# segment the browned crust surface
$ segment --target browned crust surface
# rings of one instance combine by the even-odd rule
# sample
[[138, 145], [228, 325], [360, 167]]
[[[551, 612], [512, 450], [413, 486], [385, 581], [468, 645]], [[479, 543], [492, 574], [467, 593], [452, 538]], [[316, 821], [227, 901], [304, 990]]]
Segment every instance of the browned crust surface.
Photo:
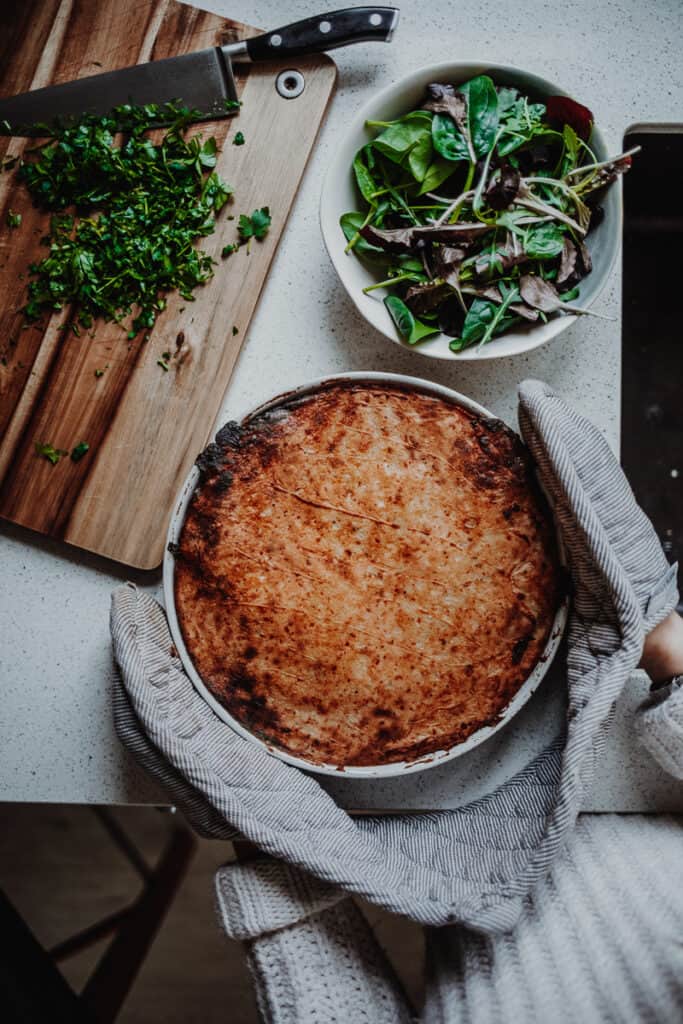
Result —
[[485, 420], [436, 397], [386, 386], [339, 384], [276, 413], [257, 418], [243, 428], [230, 423], [200, 458], [201, 482], [191, 502], [176, 553], [175, 599], [183, 636], [197, 670], [216, 699], [250, 730], [278, 747], [315, 763], [366, 765], [413, 759], [457, 744], [500, 715], [543, 654], [559, 599], [559, 571], [549, 512], [533, 480], [528, 456], [519, 438], [499, 421]]

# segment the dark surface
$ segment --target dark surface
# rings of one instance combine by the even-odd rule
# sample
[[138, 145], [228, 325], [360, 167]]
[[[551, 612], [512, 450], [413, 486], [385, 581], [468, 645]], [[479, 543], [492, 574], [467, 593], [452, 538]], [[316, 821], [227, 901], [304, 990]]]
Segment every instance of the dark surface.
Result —
[[[659, 132], [638, 129], [625, 137], [625, 148], [640, 144], [642, 148], [624, 182], [625, 225], [624, 230], [622, 401], [622, 464], [640, 504], [654, 522], [669, 561], [683, 560], [683, 321], [681, 314], [683, 296], [683, 125]], [[679, 569], [679, 589], [683, 582]]]

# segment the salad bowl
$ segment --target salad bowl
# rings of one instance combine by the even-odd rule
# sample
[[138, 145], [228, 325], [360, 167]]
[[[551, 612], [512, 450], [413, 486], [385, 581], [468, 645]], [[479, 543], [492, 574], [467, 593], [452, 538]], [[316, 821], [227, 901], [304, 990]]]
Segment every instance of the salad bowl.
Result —
[[[483, 74], [489, 74], [496, 86], [512, 87], [540, 102], [551, 96], [570, 96], [559, 85], [514, 67], [481, 63], [442, 63], [422, 67], [376, 94], [357, 113], [337, 147], [323, 185], [320, 206], [320, 221], [325, 244], [334, 267], [353, 304], [366, 321], [391, 341], [433, 358], [457, 360], [490, 359], [517, 355], [538, 347], [555, 338], [572, 324], [578, 314], [563, 312], [546, 320], [512, 327], [483, 346], [474, 345], [454, 353], [449, 346], [452, 336], [438, 332], [410, 346], [401, 336], [383, 301], [388, 293], [384, 288], [365, 293], [364, 289], [382, 280], [377, 269], [347, 250], [347, 240], [340, 225], [340, 218], [349, 211], [360, 209], [362, 202], [351, 165], [358, 150], [376, 136], [377, 129], [367, 126], [368, 121], [392, 121], [421, 106], [424, 101], [426, 86], [435, 82], [457, 85]], [[578, 304], [584, 310], [593, 305], [605, 286], [618, 253], [621, 234], [621, 181], [618, 177], [600, 199], [604, 217], [588, 234], [586, 242], [592, 261], [592, 271], [581, 280]], [[610, 156], [599, 128], [593, 125], [589, 144], [599, 162]]]

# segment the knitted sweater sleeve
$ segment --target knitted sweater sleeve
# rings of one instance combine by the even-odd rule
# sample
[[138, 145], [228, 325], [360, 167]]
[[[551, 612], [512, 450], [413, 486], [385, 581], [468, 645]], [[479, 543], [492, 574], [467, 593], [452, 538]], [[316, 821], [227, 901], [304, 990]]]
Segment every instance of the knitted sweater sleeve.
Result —
[[265, 857], [245, 864], [224, 866], [216, 874], [216, 897], [218, 916], [228, 936], [244, 941], [261, 1017], [268, 1024], [408, 1024], [412, 1019], [410, 1009], [394, 972], [359, 909], [343, 892], [283, 863]]
[[642, 743], [669, 774], [679, 779], [683, 779], [683, 676], [678, 676], [671, 683], [654, 691], [638, 711], [636, 726], [639, 738]]

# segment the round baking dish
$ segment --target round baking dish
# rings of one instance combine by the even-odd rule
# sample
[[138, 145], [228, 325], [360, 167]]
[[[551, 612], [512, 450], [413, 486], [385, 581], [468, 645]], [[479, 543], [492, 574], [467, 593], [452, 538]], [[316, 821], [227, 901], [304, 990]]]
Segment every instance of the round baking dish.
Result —
[[[549, 342], [575, 322], [577, 314], [558, 315], [545, 322], [515, 327], [481, 348], [474, 345], [455, 354], [449, 350], [449, 337], [443, 333], [427, 338], [415, 346], [403, 341], [380, 297], [385, 291], [363, 294], [363, 288], [376, 283], [378, 278], [372, 267], [345, 251], [346, 241], [339, 224], [340, 217], [348, 211], [358, 209], [359, 200], [351, 164], [357, 151], [373, 137], [374, 131], [365, 126], [368, 120], [389, 121], [421, 106], [428, 82], [462, 83], [480, 74], [489, 74], [496, 84], [516, 87], [523, 93], [542, 99], [552, 95], [566, 96], [570, 95], [557, 84], [522, 69], [504, 65], [468, 62], [448, 62], [421, 67], [378, 92], [356, 113], [335, 145], [334, 154], [323, 184], [320, 202], [320, 221], [323, 238], [332, 263], [350, 299], [364, 319], [391, 341], [423, 356], [454, 361], [485, 360], [518, 355]], [[593, 271], [581, 281], [580, 306], [587, 308], [592, 306], [606, 285], [619, 250], [622, 229], [621, 182], [619, 178], [608, 190], [602, 203], [605, 218], [588, 236], [587, 243], [593, 262]], [[609, 151], [598, 125], [593, 125], [591, 145], [599, 160], [608, 159]], [[586, 96], [572, 97], [586, 102]]]
[[[514, 717], [539, 686], [557, 651], [567, 621], [567, 600], [558, 607], [548, 641], [541, 657], [530, 674], [495, 723], [481, 728], [462, 742], [447, 749], [437, 751], [417, 759], [373, 766], [341, 766], [325, 763], [313, 763], [289, 753], [258, 737], [232, 716], [212, 695], [196, 669], [185, 645], [175, 606], [175, 559], [172, 546], [179, 542], [187, 510], [199, 480], [199, 470], [194, 465], [178, 495], [169, 526], [163, 566], [163, 581], [164, 595], [171, 635], [184, 668], [196, 689], [217, 715], [244, 739], [261, 747], [272, 755], [293, 766], [319, 774], [360, 778], [386, 778], [424, 770], [463, 755], [488, 739]], [[332, 384], [351, 380], [379, 383], [411, 388], [461, 406], [483, 417], [495, 418], [488, 410], [469, 398], [441, 385], [404, 375], [375, 372], [352, 372], [320, 378], [271, 399], [248, 412], [240, 422], [246, 422], [275, 407], [288, 404]]]

